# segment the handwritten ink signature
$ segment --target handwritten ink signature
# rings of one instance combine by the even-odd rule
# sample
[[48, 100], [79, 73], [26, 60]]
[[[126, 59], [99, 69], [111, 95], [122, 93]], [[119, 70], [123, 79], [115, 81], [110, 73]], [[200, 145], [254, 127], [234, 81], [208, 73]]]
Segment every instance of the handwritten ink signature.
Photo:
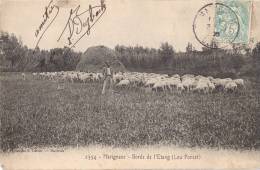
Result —
[[[59, 7], [54, 4], [53, 5], [53, 0], [51, 0], [48, 5], [48, 6], [45, 7], [45, 11], [42, 17], [43, 17], [43, 20], [35, 32], [35, 36], [38, 40], [35, 47], [37, 47], [40, 41], [45, 33], [54, 21], [56, 18], [59, 12]], [[47, 28], [43, 29], [46, 24], [47, 21], [51, 21], [50, 22], [46, 27]], [[56, 10], [56, 13], [53, 12], [53, 10]], [[50, 16], [54, 15], [53, 16], [53, 17]], [[40, 35], [39, 39], [38, 37]]]
[[[89, 35], [92, 28], [106, 11], [106, 5], [104, 1], [105, 0], [101, 0], [101, 1], [100, 5], [94, 6], [89, 5], [88, 10], [84, 11], [80, 13], [79, 11], [80, 9], [80, 5], [78, 5], [75, 9], [71, 9], [69, 15], [68, 19], [64, 28], [57, 41], [58, 43], [62, 37], [67, 36], [68, 44], [70, 48], [75, 47], [76, 44], [81, 40], [84, 35]], [[59, 6], [58, 6], [54, 4], [53, 0], [51, 0], [47, 6], [46, 5], [45, 10], [43, 16], [42, 15], [43, 19], [41, 23], [35, 32], [35, 37], [38, 38], [35, 48], [39, 46], [38, 45], [45, 34], [45, 33], [53, 23], [58, 15], [59, 13]]]
[[101, 0], [101, 5], [97, 6], [93, 6], [93, 8], [90, 4], [89, 7], [86, 11], [79, 13], [80, 5], [78, 5], [73, 11], [71, 8], [70, 12], [69, 17], [65, 26], [57, 41], [60, 41], [61, 38], [64, 34], [67, 29], [68, 31], [69, 36], [67, 36], [68, 44], [71, 47], [75, 47], [75, 46], [81, 39], [85, 34], [89, 35], [92, 27], [93, 27], [105, 12], [106, 10], [106, 5], [104, 2], [104, 0]]

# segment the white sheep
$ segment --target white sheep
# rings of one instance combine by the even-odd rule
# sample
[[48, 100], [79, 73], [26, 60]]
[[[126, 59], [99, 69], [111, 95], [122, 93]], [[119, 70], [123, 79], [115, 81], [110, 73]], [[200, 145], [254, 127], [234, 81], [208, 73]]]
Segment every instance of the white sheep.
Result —
[[185, 89], [182, 83], [181, 82], [177, 84], [177, 91], [181, 92], [185, 90]]
[[190, 74], [186, 74], [182, 76], [181, 79], [182, 81], [187, 78], [194, 78], [194, 75]]
[[209, 76], [207, 77], [211, 82], [214, 78], [212, 76]]
[[196, 76], [195, 75], [195, 80], [203, 79], [207, 77], [205, 77], [200, 75]]
[[151, 87], [149, 88], [153, 87], [153, 86], [157, 81], [158, 83], [158, 79], [154, 78], [152, 78], [148, 79], [145, 83], [145, 87]]
[[184, 78], [182, 82], [183, 86], [184, 87], [186, 91], [188, 91], [192, 90], [193, 87], [194, 89], [194, 84], [196, 80], [194, 79], [196, 78], [191, 77], [189, 78]]
[[210, 94], [211, 93], [215, 90], [215, 86], [214, 83], [210, 82], [208, 83], [209, 89]]
[[91, 79], [89, 78], [91, 78], [89, 74], [85, 73], [83, 73], [79, 75], [80, 80], [85, 83], [89, 80]]
[[114, 82], [118, 83], [119, 82], [124, 79], [124, 75], [119, 73], [118, 73], [114, 75], [113, 78]]
[[171, 90], [169, 91], [173, 91], [173, 89], [177, 89], [177, 85], [182, 82], [181, 81], [179, 78], [171, 78], [164, 81], [168, 82], [167, 83], [167, 87]]
[[176, 78], [180, 79], [181, 78], [178, 74], [174, 74], [173, 76], [172, 74], [172, 78]]
[[156, 92], [161, 89], [163, 90], [161, 91], [165, 91], [165, 88], [167, 83], [164, 81], [158, 81], [153, 85], [152, 90], [155, 90]]
[[224, 79], [216, 78], [217, 79], [213, 79], [212, 81], [214, 84], [216, 89], [220, 90], [224, 90], [225, 89], [225, 85], [229, 82], [233, 80], [229, 78]]
[[235, 79], [233, 80], [237, 85], [237, 87], [241, 88], [245, 88], [244, 80], [242, 79]]
[[195, 92], [200, 92], [207, 93], [209, 91], [209, 87], [206, 81], [198, 81], [196, 87], [192, 90]]
[[237, 88], [237, 85], [234, 81], [230, 81], [226, 83], [224, 87], [224, 90], [227, 92], [232, 91], [230, 92], [234, 92]]
[[140, 82], [142, 80], [134, 76], [132, 76], [128, 78], [131, 84], [136, 87]]
[[23, 80], [26, 80], [26, 76], [25, 73], [22, 73]]
[[208, 78], [204, 77], [200, 77], [195, 84], [196, 84], [195, 89], [194, 87], [193, 91], [206, 93], [213, 92], [215, 88], [215, 86]]
[[125, 80], [121, 80], [117, 85], [116, 83], [116, 87], [122, 88], [125, 87], [129, 87], [130, 83], [131, 82], [127, 79], [123, 79]]

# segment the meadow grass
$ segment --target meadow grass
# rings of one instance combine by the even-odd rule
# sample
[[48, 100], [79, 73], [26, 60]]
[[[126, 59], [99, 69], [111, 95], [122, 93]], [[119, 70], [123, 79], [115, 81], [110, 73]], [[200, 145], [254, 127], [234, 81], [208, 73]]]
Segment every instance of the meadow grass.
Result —
[[24, 147], [28, 148], [32, 147], [65, 146], [84, 146], [96, 144], [119, 147], [127, 147], [160, 144], [173, 144], [177, 146], [192, 147], [201, 147], [241, 149], [259, 149], [260, 144], [259, 139], [259, 116], [260, 112], [259, 91], [253, 86], [238, 93], [220, 93], [206, 94], [184, 93], [146, 93], [138, 89], [117, 90], [112, 94], [101, 95], [101, 91], [102, 87], [101, 83], [74, 83], [45, 80], [38, 80], [29, 75], [23, 80], [21, 75], [17, 73], [0, 73], [1, 86], [0, 107], [0, 114], [1, 118], [0, 133], [1, 150], [6, 151], [11, 151], [17, 148]]

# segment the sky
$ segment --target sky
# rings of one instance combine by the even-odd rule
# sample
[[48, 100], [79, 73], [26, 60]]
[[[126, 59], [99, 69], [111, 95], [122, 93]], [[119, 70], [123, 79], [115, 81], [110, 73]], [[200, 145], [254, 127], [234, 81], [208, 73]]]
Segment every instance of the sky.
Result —
[[[98, 45], [104, 45], [113, 48], [118, 44], [128, 46], [141, 45], [145, 47], [159, 48], [162, 42], [167, 42], [172, 45], [176, 51], [185, 51], [188, 42], [192, 43], [196, 49], [200, 50], [202, 46], [196, 39], [192, 27], [193, 21], [199, 9], [212, 1], [206, 0], [105, 0], [106, 10], [98, 21], [91, 29], [89, 35], [86, 34], [75, 46], [75, 51], [85, 51], [88, 47]], [[39, 27], [43, 19], [43, 15], [45, 11], [45, 7], [49, 4], [50, 0], [0, 0], [0, 29], [16, 35], [21, 38], [24, 44], [30, 48], [34, 48], [39, 37], [35, 37], [35, 32]], [[48, 49], [58, 47], [63, 47], [69, 44], [65, 36], [68, 35], [68, 27], [58, 43], [57, 40], [65, 27], [71, 10], [80, 5], [79, 13], [87, 10], [89, 5], [100, 5], [100, 0], [53, 0], [53, 4], [59, 5], [59, 11], [54, 21], [44, 34], [38, 45], [42, 49]], [[260, 21], [258, 22], [256, 16], [260, 16], [260, 7], [260, 1], [254, 1], [254, 20], [252, 28], [251, 35], [256, 41], [260, 40], [260, 25]], [[47, 26], [51, 19], [49, 19], [44, 26], [43, 29]], [[55, 8], [53, 13], [49, 17], [53, 17], [55, 13]]]

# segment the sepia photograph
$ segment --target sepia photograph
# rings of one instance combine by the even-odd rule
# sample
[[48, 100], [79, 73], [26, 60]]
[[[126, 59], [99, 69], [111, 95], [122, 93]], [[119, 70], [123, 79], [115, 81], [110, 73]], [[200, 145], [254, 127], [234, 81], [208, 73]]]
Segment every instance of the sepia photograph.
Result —
[[0, 170], [18, 170], [95, 169], [121, 169], [183, 169], [260, 170], [260, 1], [256, 0], [0, 0]]

